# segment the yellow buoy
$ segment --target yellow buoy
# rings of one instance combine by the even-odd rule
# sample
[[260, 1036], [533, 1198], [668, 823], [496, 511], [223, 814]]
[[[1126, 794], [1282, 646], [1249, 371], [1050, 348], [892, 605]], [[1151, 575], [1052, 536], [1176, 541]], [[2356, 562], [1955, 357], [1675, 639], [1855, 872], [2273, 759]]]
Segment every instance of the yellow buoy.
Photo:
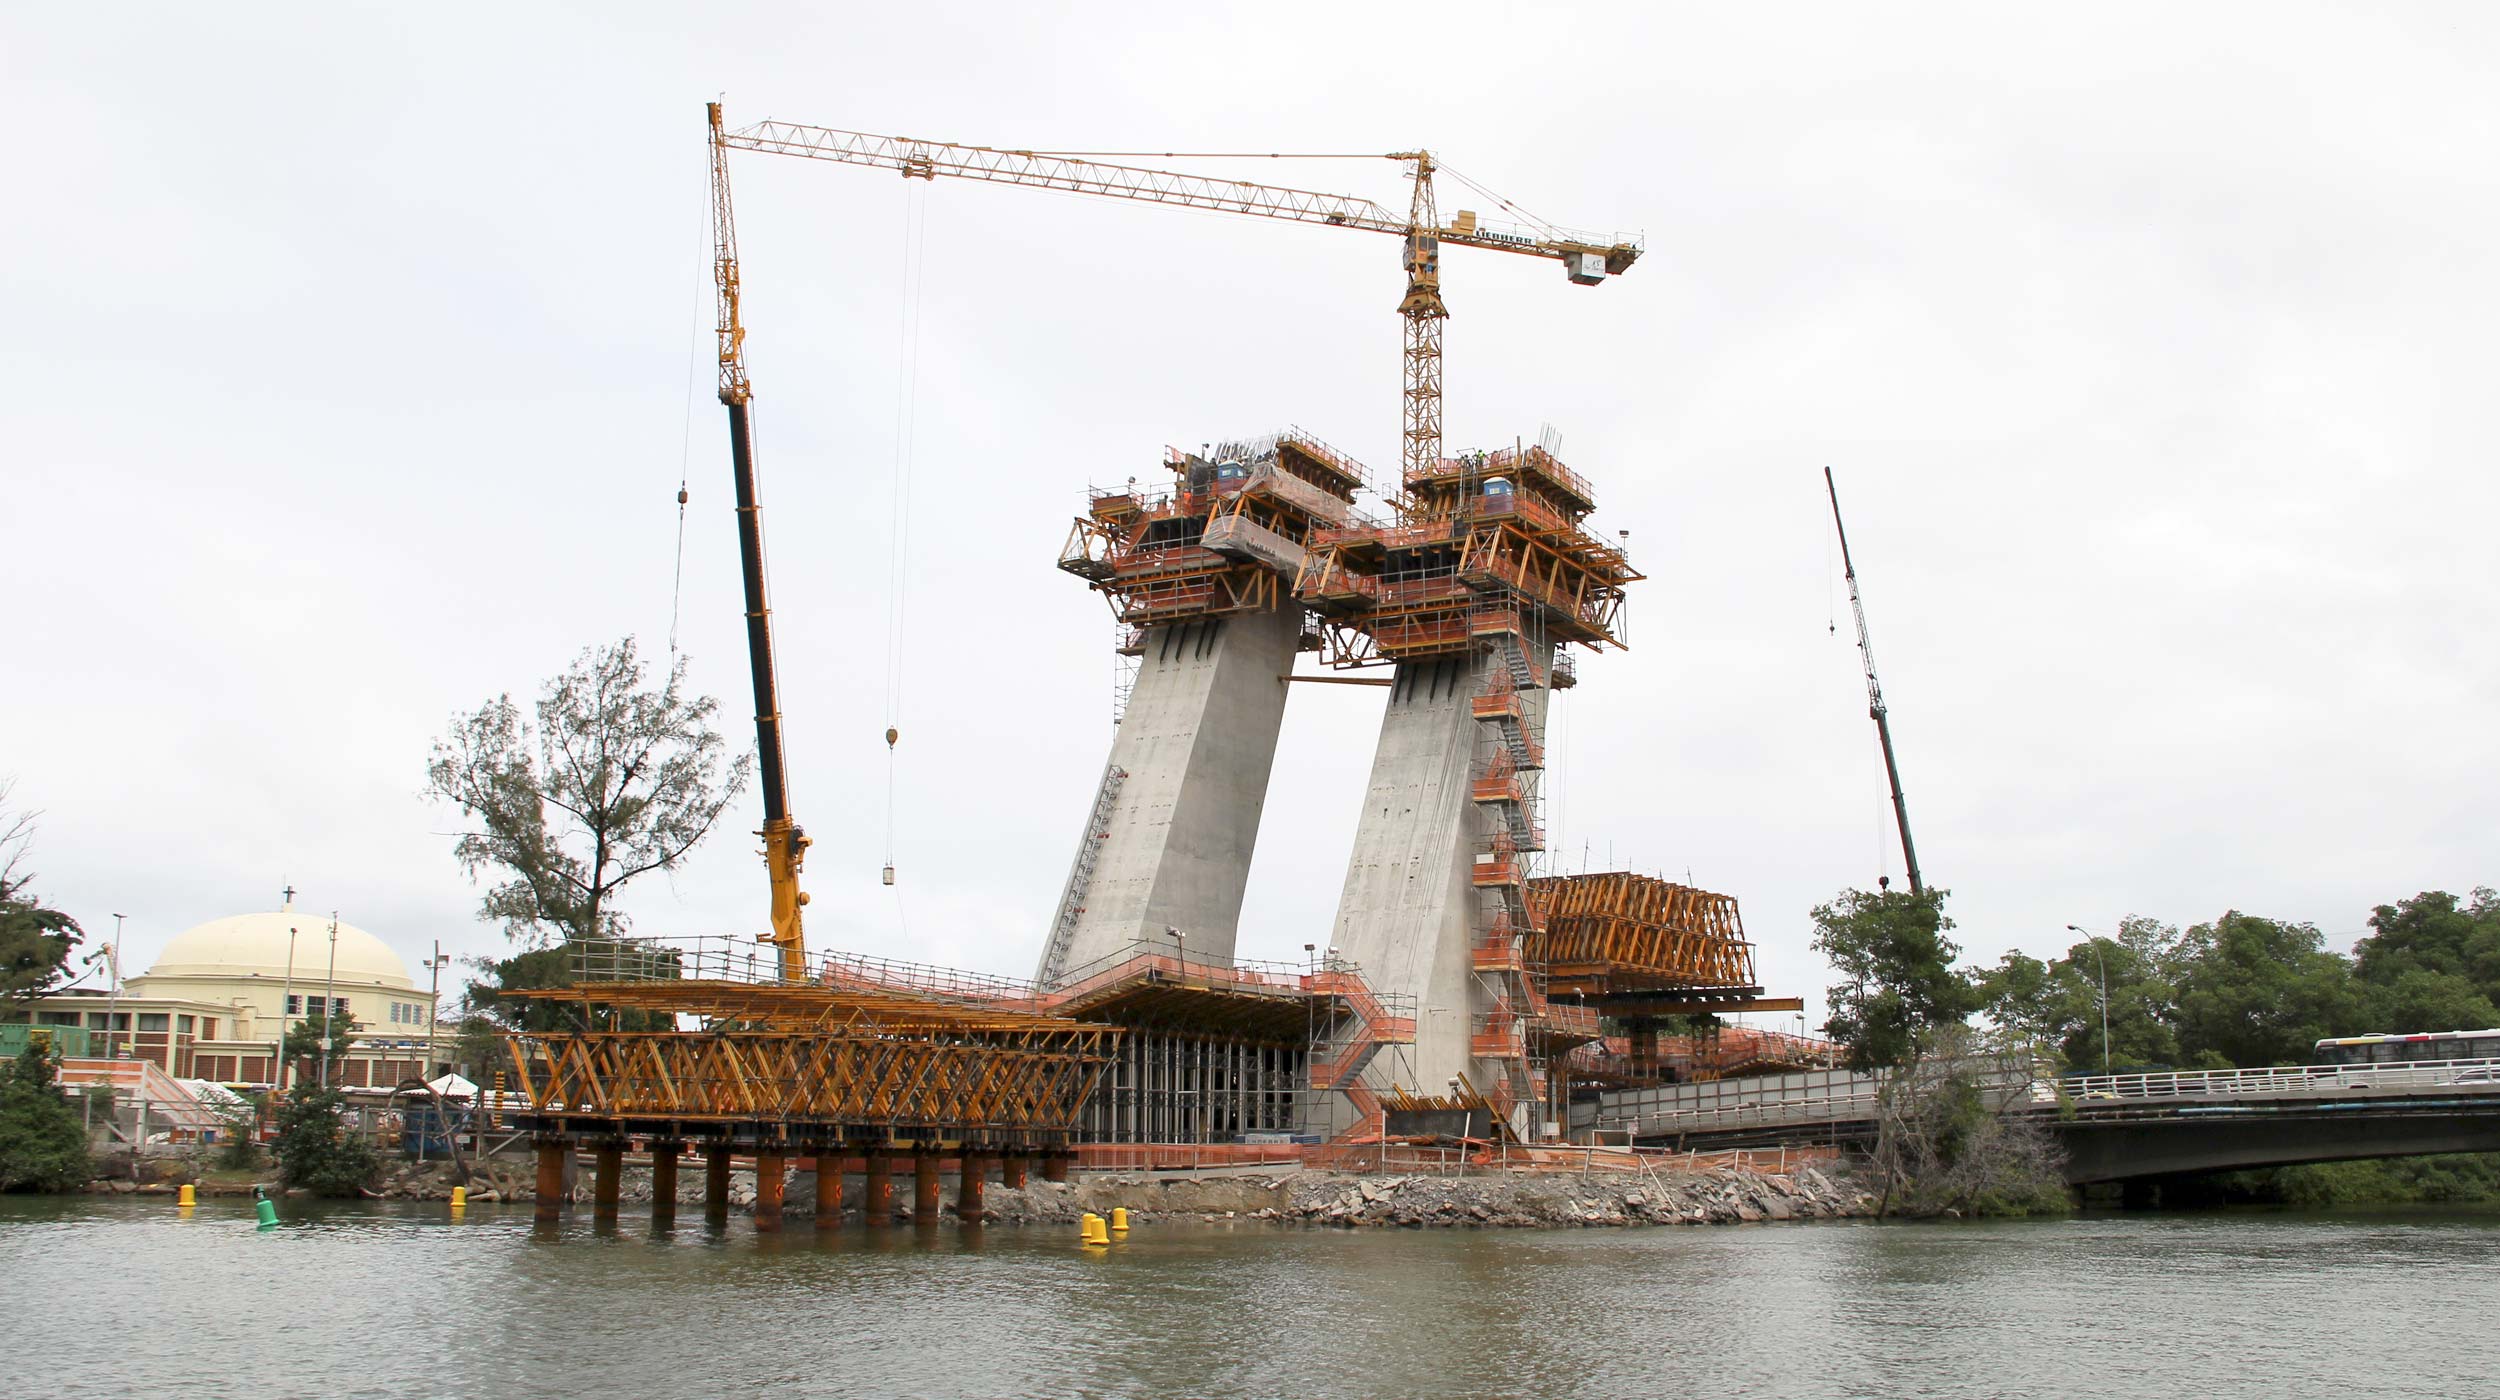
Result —
[[1108, 1243], [1103, 1217], [1091, 1212], [1086, 1212], [1081, 1219], [1080, 1243], [1084, 1245], [1103, 1245]]
[[1115, 1207], [1111, 1219], [1111, 1230], [1118, 1232], [1125, 1232], [1130, 1228], [1128, 1212], [1125, 1207]]
[[451, 1192], [449, 1203], [451, 1208], [456, 1211], [464, 1209], [466, 1204], [466, 1191], [465, 1186], [455, 1186]]
[[196, 1194], [194, 1185], [186, 1183], [179, 1186], [177, 1203], [179, 1207], [187, 1208], [196, 1207]]

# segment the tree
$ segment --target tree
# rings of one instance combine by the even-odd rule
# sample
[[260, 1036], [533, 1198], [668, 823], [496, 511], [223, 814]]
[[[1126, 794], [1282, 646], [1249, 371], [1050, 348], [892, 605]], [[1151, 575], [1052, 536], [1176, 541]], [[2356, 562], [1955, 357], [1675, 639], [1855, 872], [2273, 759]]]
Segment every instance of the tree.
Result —
[[37, 1041], [29, 1044], [12, 1065], [0, 1069], [0, 1191], [63, 1192], [83, 1186], [93, 1175], [81, 1117], [58, 1090], [49, 1046]]
[[[2181, 937], [2175, 928], [2150, 919], [2133, 917], [2123, 920], [2116, 938], [2097, 937], [2071, 946], [2063, 957], [2044, 962], [2017, 951], [2007, 953], [1996, 967], [1976, 974], [1977, 990], [1987, 1017], [2002, 1030], [2034, 1044], [2054, 1047], [2069, 1067], [2097, 1072], [2105, 1062], [2114, 1068], [2164, 1066], [2177, 1063], [2180, 1053], [2174, 1022]], [[2105, 1060], [2102, 1044], [2104, 985], [2110, 1046]]]
[[10, 806], [11, 783], [0, 783], [0, 1002], [26, 1002], [48, 991], [59, 979], [84, 931], [69, 914], [43, 905], [30, 890], [35, 873], [26, 867], [39, 814]]
[[472, 881], [491, 871], [503, 877], [485, 894], [480, 911], [525, 947], [622, 937], [629, 923], [613, 899], [624, 884], [650, 871], [673, 869], [708, 833], [750, 780], [754, 759], [744, 753], [724, 765], [727, 744], [711, 726], [718, 702], [685, 694], [686, 662], [680, 656], [657, 691], [647, 688], [645, 670], [630, 636], [613, 645], [587, 649], [543, 688], [531, 722], [507, 694], [456, 720], [448, 734], [434, 744], [427, 772], [430, 795], [457, 808], [469, 824], [454, 852]]
[[1816, 928], [1812, 943], [1845, 979], [1826, 993], [1832, 1011], [1824, 1032], [1847, 1049], [1849, 1067], [1860, 1071], [1906, 1062], [1914, 1052], [1919, 1034], [1939, 1027], [1960, 1024], [1980, 1003], [1971, 983], [1954, 966], [1960, 949], [1943, 934], [1954, 925], [1943, 913], [1947, 890], [1869, 892], [1852, 889], [1811, 912]]
[[2354, 972], [2374, 995], [2372, 1030], [2401, 1033], [2484, 1028], [2500, 1024], [2500, 894], [2478, 887], [2466, 902], [2445, 891], [2425, 892], [2394, 905], [2379, 905], [2370, 921], [2373, 932], [2355, 946]]
[[356, 1197], [381, 1168], [378, 1155], [364, 1136], [346, 1131], [343, 1122], [344, 1100], [338, 1089], [303, 1083], [288, 1091], [276, 1115], [275, 1147], [284, 1184], [323, 1196]]
[[2213, 923], [2190, 929], [2180, 943], [2185, 963], [2179, 979], [2176, 1021], [2181, 1052], [2192, 1062], [2243, 1067], [2309, 1064], [2317, 1039], [2348, 1034], [2369, 1019], [2369, 1003], [2345, 958], [2324, 950], [2322, 934], [2312, 925], [2288, 923], [2229, 911]]
[[2041, 1123], [2026, 1114], [1989, 1104], [1986, 1070], [2009, 1059], [2028, 1068], [2028, 1047], [1991, 1042], [1958, 1022], [1925, 1028], [1878, 1090], [1872, 1167], [1883, 1191], [1879, 1212], [1932, 1216], [1949, 1212], [1987, 1216], [2057, 1213], [2070, 1208], [2059, 1147]]
[[296, 1067], [297, 1084], [337, 1084], [340, 1078], [339, 1067], [350, 1055], [358, 1023], [351, 1017], [310, 1013], [289, 1026], [282, 1043], [282, 1060]]

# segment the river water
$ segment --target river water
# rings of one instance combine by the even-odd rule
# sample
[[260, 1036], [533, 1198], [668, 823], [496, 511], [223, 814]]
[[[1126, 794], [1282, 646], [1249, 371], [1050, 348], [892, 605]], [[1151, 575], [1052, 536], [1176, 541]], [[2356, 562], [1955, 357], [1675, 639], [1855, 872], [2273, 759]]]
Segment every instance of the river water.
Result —
[[1246, 1222], [1144, 1226], [1111, 1251], [1083, 1251], [1063, 1229], [942, 1226], [756, 1236], [748, 1223], [535, 1227], [525, 1207], [473, 1207], [455, 1222], [442, 1204], [288, 1204], [278, 1229], [255, 1230], [250, 1201], [211, 1200], [185, 1216], [163, 1198], [0, 1198], [0, 1304], [10, 1396], [685, 1397], [761, 1393], [858, 1397], [1974, 1397], [2470, 1397], [2500, 1394], [2500, 1213], [2094, 1215], [2064, 1221], [1919, 1225], [1854, 1223], [1570, 1231], [1335, 1231]]

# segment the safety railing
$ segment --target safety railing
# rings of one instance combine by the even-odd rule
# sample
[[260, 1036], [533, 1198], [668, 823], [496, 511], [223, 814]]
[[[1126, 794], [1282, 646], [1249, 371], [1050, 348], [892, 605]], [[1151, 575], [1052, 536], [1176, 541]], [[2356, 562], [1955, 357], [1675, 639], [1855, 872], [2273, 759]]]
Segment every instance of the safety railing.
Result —
[[2061, 1093], [2087, 1108], [2096, 1100], [2151, 1100], [2262, 1095], [2289, 1096], [2371, 1089], [2455, 1088], [2500, 1093], [2500, 1059], [2483, 1059], [2170, 1072], [2139, 1074], [2070, 1076], [2058, 1082]]

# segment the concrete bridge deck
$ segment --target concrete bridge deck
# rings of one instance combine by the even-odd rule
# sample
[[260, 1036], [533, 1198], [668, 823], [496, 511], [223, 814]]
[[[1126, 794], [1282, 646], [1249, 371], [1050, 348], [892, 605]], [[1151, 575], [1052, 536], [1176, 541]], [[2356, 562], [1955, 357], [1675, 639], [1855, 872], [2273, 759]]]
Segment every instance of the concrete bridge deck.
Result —
[[[2337, 1160], [2500, 1149], [2500, 1059], [2357, 1066], [2326, 1066], [2043, 1079], [2016, 1062], [1999, 1060], [1978, 1067], [1984, 1094], [1995, 1107], [2039, 1117], [2063, 1143], [2072, 1184]], [[1607, 1139], [1619, 1131], [1636, 1141], [1702, 1149], [1781, 1142], [1872, 1140], [1884, 1081], [1878, 1076], [1831, 1073], [1794, 1076], [1749, 1092], [1742, 1081], [1610, 1095], [1576, 1123]]]

